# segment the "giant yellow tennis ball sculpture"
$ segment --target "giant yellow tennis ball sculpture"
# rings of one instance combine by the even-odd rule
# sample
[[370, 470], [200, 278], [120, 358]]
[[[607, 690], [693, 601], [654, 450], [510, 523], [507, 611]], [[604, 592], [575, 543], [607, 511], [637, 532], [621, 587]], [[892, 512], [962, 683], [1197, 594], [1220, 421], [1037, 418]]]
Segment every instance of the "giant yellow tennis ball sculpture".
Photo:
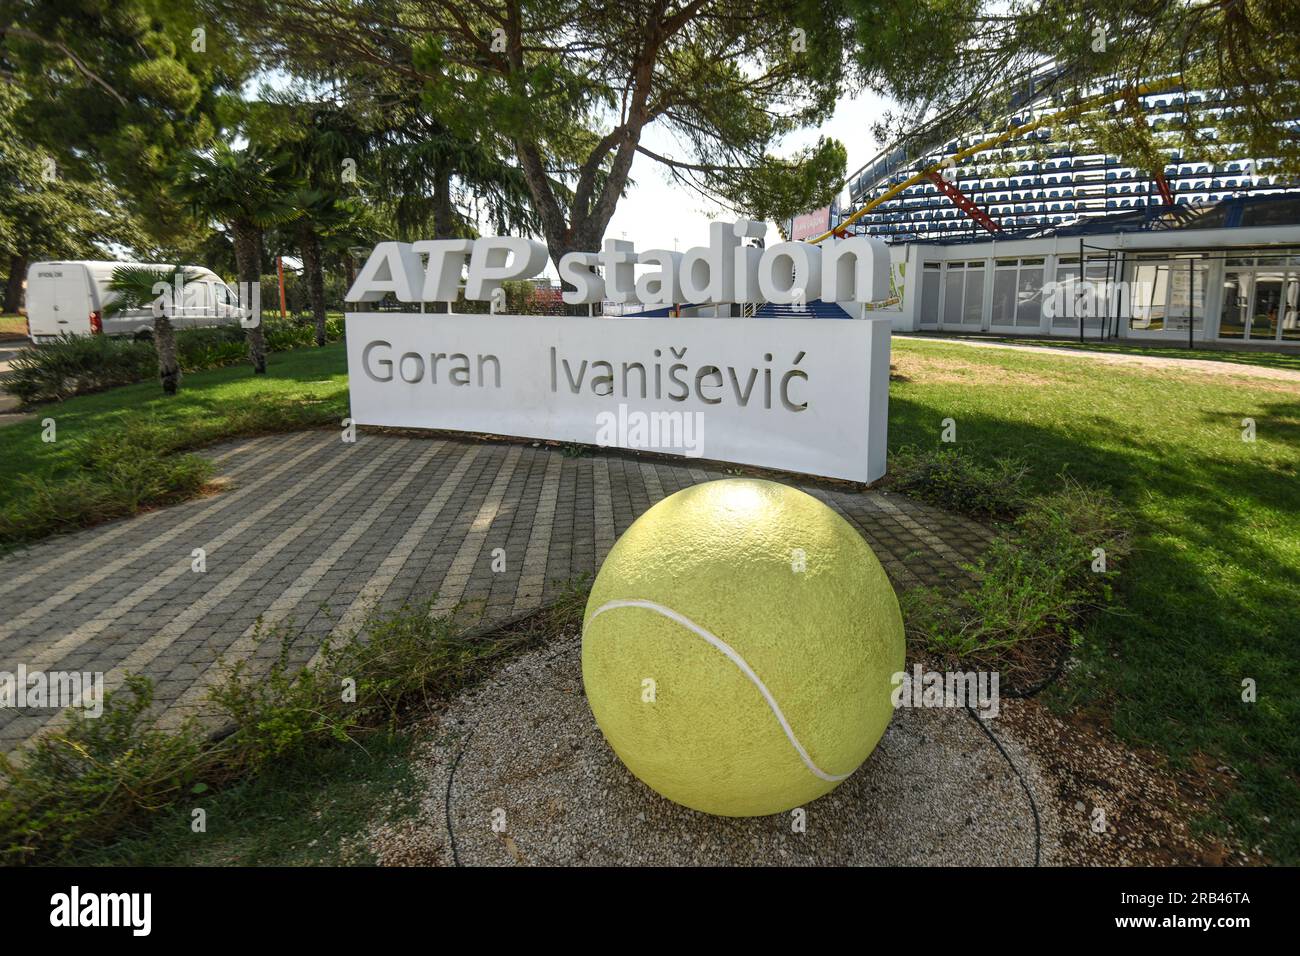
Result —
[[879, 561], [860, 535], [829, 507], [797, 489], [763, 480], [732, 479], [705, 483], [673, 494], [644, 513], [616, 543], [599, 571], [586, 609], [582, 642], [583, 679], [594, 718], [612, 748], [632, 773], [666, 798], [696, 810], [726, 816], [766, 815], [792, 809], [827, 793], [858, 768], [876, 746], [892, 715], [891, 676], [905, 668], [903, 627], [896, 596]]

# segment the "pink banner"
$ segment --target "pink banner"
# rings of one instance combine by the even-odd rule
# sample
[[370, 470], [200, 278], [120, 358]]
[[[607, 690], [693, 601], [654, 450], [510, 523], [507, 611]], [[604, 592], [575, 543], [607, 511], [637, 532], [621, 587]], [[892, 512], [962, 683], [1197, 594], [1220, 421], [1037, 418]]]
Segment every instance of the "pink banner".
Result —
[[797, 216], [793, 220], [790, 239], [797, 240], [813, 238], [826, 232], [830, 229], [831, 209], [829, 205], [817, 210]]

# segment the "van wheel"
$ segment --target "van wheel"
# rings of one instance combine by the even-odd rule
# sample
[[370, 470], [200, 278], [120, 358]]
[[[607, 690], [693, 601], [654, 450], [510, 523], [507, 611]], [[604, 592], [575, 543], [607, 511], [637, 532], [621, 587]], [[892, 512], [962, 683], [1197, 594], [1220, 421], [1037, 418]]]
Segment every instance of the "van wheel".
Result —
[[153, 338], [153, 331], [149, 329], [142, 329], [133, 334], [133, 340], [139, 342], [152, 342]]

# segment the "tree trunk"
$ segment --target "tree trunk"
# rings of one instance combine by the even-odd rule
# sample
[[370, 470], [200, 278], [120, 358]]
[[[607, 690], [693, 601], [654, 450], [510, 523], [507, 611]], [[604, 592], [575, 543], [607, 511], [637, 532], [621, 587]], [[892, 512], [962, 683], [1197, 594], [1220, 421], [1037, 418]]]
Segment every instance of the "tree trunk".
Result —
[[310, 223], [303, 223], [299, 228], [304, 274], [307, 279], [310, 302], [314, 318], [316, 346], [320, 347], [326, 345], [326, 308], [320, 240]]
[[154, 319], [154, 327], [153, 343], [158, 357], [160, 381], [165, 395], [175, 395], [178, 391], [182, 376], [179, 364], [173, 326], [166, 314], [161, 314]]
[[[440, 167], [433, 172], [434, 181], [433, 228], [435, 239], [457, 238], [457, 218], [451, 198], [451, 174]], [[422, 307], [436, 314], [454, 311], [454, 304], [450, 303], [435, 302]]]
[[255, 374], [266, 374], [266, 347], [261, 322], [260, 295], [260, 231], [250, 223], [233, 223], [232, 227], [234, 248], [241, 294], [241, 307], [254, 309], [253, 315], [244, 321], [250, 361]]
[[455, 238], [456, 215], [451, 198], [450, 173], [438, 168], [435, 172], [433, 219], [435, 239]]
[[11, 257], [9, 265], [9, 273], [4, 295], [3, 312], [8, 313], [17, 313], [22, 295], [22, 285], [25, 278], [28, 265], [27, 257], [16, 255]]
[[[571, 231], [564, 239], [563, 244], [557, 247], [548, 244], [548, 251], [557, 266], [562, 257], [571, 252], [600, 252], [600, 237], [592, 238], [590, 234], [582, 235], [576, 235]], [[590, 311], [590, 305], [570, 305], [566, 303], [561, 303], [562, 314], [571, 315], [588, 315]], [[561, 280], [561, 291], [572, 291], [576, 288], [573, 283], [566, 280]]]

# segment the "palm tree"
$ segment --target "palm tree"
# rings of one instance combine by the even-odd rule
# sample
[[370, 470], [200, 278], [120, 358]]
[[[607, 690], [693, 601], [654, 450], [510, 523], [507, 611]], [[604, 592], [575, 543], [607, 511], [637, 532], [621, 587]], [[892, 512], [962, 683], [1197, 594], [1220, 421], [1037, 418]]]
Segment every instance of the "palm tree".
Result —
[[295, 212], [293, 224], [303, 263], [303, 275], [307, 282], [309, 299], [314, 317], [316, 346], [326, 345], [326, 304], [324, 282], [323, 242], [341, 237], [349, 240], [357, 234], [360, 214], [356, 202], [340, 199], [324, 190], [300, 187], [289, 196], [287, 203]]
[[292, 172], [302, 185], [288, 199], [295, 212], [293, 226], [303, 265], [303, 273], [314, 318], [316, 345], [324, 346], [326, 333], [326, 307], [324, 285], [323, 243], [328, 239], [354, 238], [361, 213], [357, 185], [346, 186], [340, 172], [345, 162], [369, 154], [373, 145], [373, 135], [359, 126], [354, 113], [330, 102], [260, 104], [265, 113], [263, 129], [282, 133], [278, 145]]
[[[176, 193], [197, 215], [217, 220], [224, 226], [232, 239], [241, 289], [253, 290], [260, 285], [261, 246], [264, 230], [288, 220], [294, 215], [285, 198], [297, 186], [290, 177], [288, 165], [282, 157], [251, 146], [238, 151], [225, 143], [218, 143], [210, 151], [188, 155], [178, 169]], [[259, 314], [251, 324], [245, 324], [250, 360], [256, 374], [264, 374], [266, 370], [266, 350]]]
[[107, 302], [104, 309], [107, 317], [129, 310], [154, 307], [153, 342], [158, 357], [160, 381], [165, 394], [174, 395], [178, 391], [182, 375], [178, 358], [174, 330], [168, 314], [174, 300], [166, 293], [160, 294], [157, 289], [160, 284], [170, 289], [182, 289], [199, 275], [198, 271], [181, 267], [155, 268], [140, 266], [122, 266], [113, 270], [107, 289], [116, 294], [115, 298]]

